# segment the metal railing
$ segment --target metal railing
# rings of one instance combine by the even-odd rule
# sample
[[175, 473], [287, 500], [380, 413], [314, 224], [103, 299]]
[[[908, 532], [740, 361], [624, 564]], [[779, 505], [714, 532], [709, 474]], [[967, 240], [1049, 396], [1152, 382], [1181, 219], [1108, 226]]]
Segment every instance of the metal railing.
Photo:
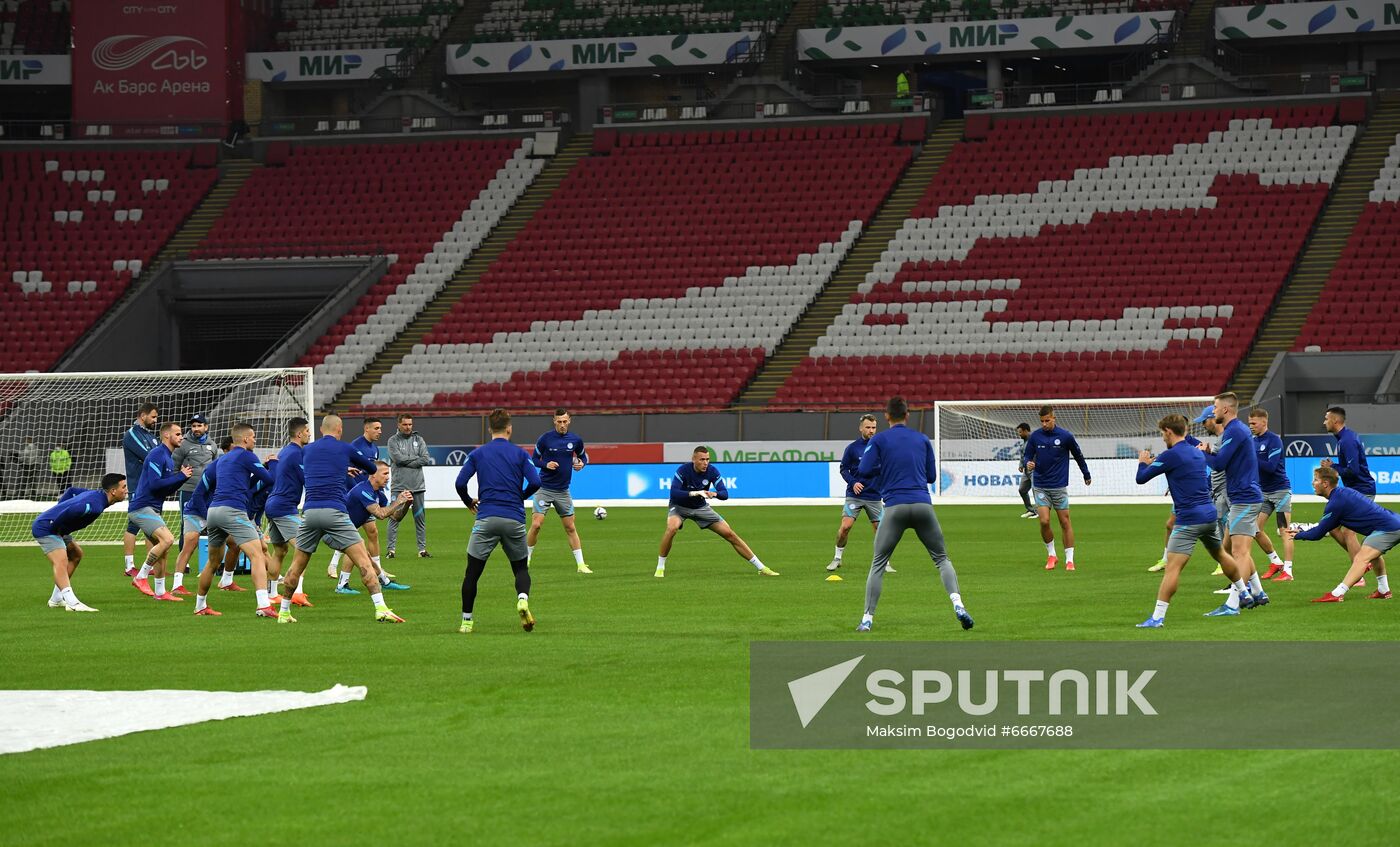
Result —
[[1193, 100], [1337, 94], [1372, 90], [1371, 76], [1364, 74], [1275, 74], [1240, 78], [1236, 83], [1217, 81], [1186, 83], [1164, 83], [1125, 89], [1123, 82], [1038, 86], [1014, 86], [995, 91], [984, 89], [969, 90], [965, 107], [970, 110], [1101, 105], [1124, 103], [1189, 102]]
[[376, 117], [326, 116], [302, 116], [264, 119], [258, 126], [258, 134], [264, 138], [295, 136], [333, 136], [347, 135], [440, 132], [462, 132], [488, 130], [529, 130], [554, 128], [571, 123], [571, 116], [566, 110], [556, 107], [498, 110], [483, 115], [410, 117], [406, 116]]
[[595, 120], [599, 125], [623, 125], [671, 122], [757, 120], [781, 118], [844, 116], [854, 117], [928, 113], [936, 109], [933, 96], [922, 93], [903, 95], [889, 93], [850, 96], [830, 95], [801, 100], [788, 98], [760, 100], [726, 100], [720, 103], [622, 103], [605, 105], [598, 109]]
[[160, 122], [84, 123], [67, 120], [7, 120], [0, 120], [0, 127], [5, 141], [111, 141], [134, 140], [194, 140], [224, 137], [227, 124], [206, 122]]
[[292, 242], [272, 242], [260, 241], [254, 244], [235, 244], [222, 239], [219, 243], [198, 245], [177, 261], [195, 262], [220, 261], [328, 259], [367, 259], [384, 256], [396, 261], [397, 257], [387, 245], [373, 239], [357, 238], [323, 238], [312, 241]]

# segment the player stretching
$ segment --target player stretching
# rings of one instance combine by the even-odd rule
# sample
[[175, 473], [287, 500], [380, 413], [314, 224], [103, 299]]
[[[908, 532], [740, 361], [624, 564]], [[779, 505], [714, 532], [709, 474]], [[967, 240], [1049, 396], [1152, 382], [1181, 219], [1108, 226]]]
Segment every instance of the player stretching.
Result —
[[1068, 458], [1072, 456], [1080, 469], [1086, 486], [1091, 485], [1091, 476], [1083, 455], [1073, 435], [1065, 429], [1056, 426], [1054, 409], [1044, 405], [1039, 411], [1040, 429], [1028, 436], [1023, 457], [1025, 467], [1032, 472], [1033, 486], [1042, 539], [1046, 545], [1047, 555], [1046, 570], [1054, 570], [1058, 560], [1055, 551], [1054, 536], [1050, 523], [1050, 511], [1054, 509], [1062, 534], [1067, 571], [1075, 571], [1075, 540], [1069, 512], [1068, 483]]
[[[157, 445], [159, 438], [155, 428], [159, 418], [157, 406], [148, 402], [140, 406], [136, 419], [123, 437], [122, 442], [128, 486], [134, 488], [139, 482], [146, 455]], [[134, 561], [135, 542], [138, 528], [129, 520], [123, 538], [125, 573], [126, 577], [134, 577], [137, 571]]]
[[527, 535], [527, 558], [531, 559], [547, 512], [552, 506], [559, 516], [575, 561], [577, 573], [590, 574], [591, 570], [585, 563], [580, 540], [576, 527], [573, 502], [569, 490], [573, 473], [582, 470], [588, 461], [583, 439], [569, 432], [571, 416], [565, 408], [557, 408], [553, 417], [553, 429], [541, 435], [537, 441], [532, 462], [540, 470], [541, 486], [534, 500], [534, 514]]
[[1214, 397], [1215, 424], [1221, 427], [1219, 447], [1213, 450], [1206, 443], [1198, 446], [1211, 470], [1224, 470], [1226, 477], [1226, 489], [1229, 506], [1226, 518], [1226, 531], [1231, 555], [1236, 565], [1238, 575], [1225, 574], [1231, 581], [1231, 587], [1225, 603], [1206, 615], [1221, 616], [1237, 614], [1239, 609], [1267, 605], [1269, 601], [1253, 564], [1250, 549], [1258, 528], [1258, 517], [1262, 509], [1263, 495], [1259, 482], [1258, 465], [1249, 428], [1238, 418], [1238, 398], [1233, 392], [1226, 392]]
[[[382, 421], [378, 418], [367, 418], [362, 421], [362, 435], [350, 442], [349, 446], [362, 457], [372, 463], [378, 459], [378, 449], [376, 445], [382, 433]], [[381, 563], [377, 524], [371, 522], [365, 532], [367, 543], [367, 549], [377, 571], [384, 573]], [[345, 488], [347, 492], [364, 480], [358, 467], [348, 467], [345, 479]], [[348, 572], [349, 566], [341, 568], [342, 552], [334, 551], [328, 569], [328, 576], [335, 579], [340, 570]]]
[[1166, 567], [1153, 613], [1138, 628], [1162, 628], [1169, 603], [1177, 590], [1180, 574], [1193, 552], [1197, 541], [1202, 542], [1211, 556], [1233, 575], [1239, 573], [1234, 560], [1224, 548], [1215, 507], [1212, 502], [1204, 456], [1186, 440], [1187, 421], [1183, 415], [1171, 414], [1162, 418], [1158, 425], [1167, 450], [1155, 458], [1147, 449], [1140, 452], [1136, 481], [1139, 486], [1164, 473], [1173, 503], [1174, 526], [1169, 537]]
[[[388, 462], [376, 459], [377, 471], [355, 486], [347, 495], [348, 514], [353, 525], [357, 529], [378, 519], [401, 521], [413, 504], [413, 493], [407, 490], [402, 491], [391, 509], [385, 490], [389, 482], [390, 466]], [[350, 573], [342, 569], [335, 591], [340, 594], [359, 594], [360, 591], [348, 587]], [[400, 584], [388, 578], [381, 569], [377, 569], [380, 585], [385, 590], [409, 590], [410, 586]], [[377, 552], [371, 547], [370, 554]]]
[[[1337, 471], [1342, 485], [1373, 501], [1376, 493], [1375, 481], [1368, 468], [1364, 446], [1357, 434], [1346, 426], [1346, 414], [1343, 407], [1335, 406], [1328, 408], [1324, 417], [1324, 428], [1338, 440], [1338, 455], [1335, 463], [1330, 459], [1322, 459], [1322, 467], [1332, 467]], [[1354, 558], [1359, 551], [1361, 544], [1355, 534], [1343, 526], [1331, 532], [1332, 537]]]
[[[1270, 566], [1260, 580], [1292, 581], [1293, 540], [1281, 531], [1289, 525], [1291, 509], [1291, 485], [1286, 473], [1283, 443], [1279, 435], [1268, 430], [1269, 414], [1263, 407], [1250, 410], [1248, 424], [1253, 436], [1262, 492], [1264, 498], [1259, 518], [1256, 539], [1269, 558]], [[1267, 518], [1271, 515], [1275, 516], [1284, 555], [1280, 557], [1265, 529]]]
[[778, 577], [779, 573], [767, 567], [744, 541], [709, 504], [710, 499], [728, 500], [727, 488], [717, 468], [710, 464], [709, 450], [702, 446], [693, 451], [692, 462], [680, 466], [672, 477], [667, 524], [661, 540], [655, 577], [664, 578], [667, 559], [675, 536], [687, 520], [692, 520], [702, 529], [710, 529], [730, 543], [738, 554], [754, 566], [759, 574]]
[[1360, 544], [1344, 580], [1329, 593], [1312, 600], [1319, 603], [1341, 602], [1350, 588], [1354, 586], [1367, 570], [1374, 568], [1377, 578], [1377, 588], [1367, 599], [1388, 599], [1392, 597], [1382, 555], [1400, 544], [1400, 516], [1378, 505], [1355, 489], [1338, 487], [1340, 476], [1334, 467], [1320, 467], [1313, 472], [1313, 491], [1327, 500], [1322, 519], [1313, 529], [1299, 531], [1291, 525], [1284, 533], [1303, 541], [1319, 540], [1340, 526], [1366, 536]]
[[71, 585], [71, 579], [84, 553], [71, 535], [88, 526], [96, 520], [107, 507], [127, 498], [127, 478], [119, 474], [105, 474], [99, 490], [68, 488], [55, 505], [42, 513], [33, 522], [31, 528], [32, 535], [52, 565], [54, 587], [48, 602], [49, 607], [62, 607], [71, 612], [98, 612], [78, 599]]
[[[874, 414], [861, 415], [859, 426], [859, 437], [845, 447], [840, 464], [840, 474], [847, 484], [843, 513], [836, 540], [834, 558], [825, 568], [829, 571], [836, 571], [841, 565], [849, 534], [859, 514], [864, 511], [871, 524], [873, 532], [878, 532], [883, 506], [879, 489], [872, 483], [860, 479], [857, 473], [861, 457], [877, 429], [877, 423]], [[887, 572], [893, 572], [893, 568], [886, 567]]]
[[[1210, 500], [1217, 513], [1221, 540], [1228, 538], [1223, 518], [1228, 509], [1225, 486], [1225, 475], [1223, 471], [1212, 471], [1202, 462], [1202, 474], [1208, 479]], [[1176, 516], [1174, 510], [1166, 522], [1164, 536], [1164, 548], [1160, 560], [1148, 568], [1148, 572], [1159, 572], [1165, 570], [1171, 550], [1172, 533], [1176, 525]], [[1204, 409], [1197, 418], [1191, 420], [1187, 424], [1203, 424], [1208, 434], [1216, 436], [1219, 432], [1214, 423], [1214, 406], [1209, 406]], [[1198, 448], [1202, 442], [1188, 433], [1182, 440], [1191, 448]], [[1213, 575], [1223, 574], [1223, 568], [1218, 566]]]
[[[276, 573], [282, 574], [288, 547], [294, 540], [302, 522], [298, 512], [304, 486], [303, 449], [311, 437], [309, 422], [305, 418], [295, 417], [288, 422], [288, 442], [279, 452], [274, 466], [269, 464], [274, 473], [274, 482], [263, 509], [269, 521], [268, 534], [270, 558]], [[302, 580], [293, 586], [292, 603], [297, 606], [308, 607], [312, 605], [303, 590]]]
[[[176, 468], [171, 453], [181, 445], [182, 428], [174, 422], [168, 422], [160, 428], [160, 441], [147, 455], [141, 470], [141, 476], [130, 504], [129, 522], [148, 538], [151, 543], [146, 559], [131, 583], [142, 593], [162, 601], [182, 602], [183, 598], [167, 593], [165, 580], [167, 552], [176, 540], [166, 525], [162, 513], [164, 500], [179, 489], [193, 473], [189, 466]], [[154, 590], [147, 580], [154, 570]]]
[[363, 583], [371, 596], [377, 622], [404, 623], [385, 603], [379, 584], [379, 577], [349, 516], [344, 482], [348, 468], [352, 466], [367, 474], [376, 473], [377, 466], [339, 438], [343, 432], [343, 422], [339, 416], [326, 414], [321, 423], [322, 437], [306, 446], [302, 451], [306, 498], [302, 522], [294, 542], [296, 549], [291, 566], [281, 587], [281, 605], [277, 617], [279, 624], [296, 622], [290, 612], [294, 587], [298, 585], [310, 559], [323, 539], [333, 548], [340, 551], [359, 567]]
[[[253, 453], [256, 441], [254, 428], [246, 422], [237, 422], [231, 429], [232, 448], [213, 463], [214, 473], [213, 495], [210, 499], [206, 527], [210, 551], [220, 548], [230, 540], [250, 561], [256, 600], [255, 614], [260, 617], [276, 618], [276, 611], [270, 602], [267, 565], [260, 534], [249, 517], [250, 503], [256, 481], [269, 486], [274, 480], [272, 474]], [[204, 588], [205, 578], [201, 572], [201, 592]]]
[[[455, 487], [460, 499], [475, 515], [467, 551], [467, 563], [461, 588], [462, 617], [458, 632], [469, 635], [474, 629], [473, 611], [479, 581], [489, 557], [498, 545], [503, 548], [513, 571], [517, 598], [516, 609], [525, 632], [533, 631], [536, 621], [529, 607], [530, 578], [523, 502], [540, 489], [540, 476], [528, 453], [508, 440], [513, 432], [510, 413], [498, 407], [489, 414], [488, 421], [492, 437], [489, 442], [469, 453], [455, 481]], [[468, 486], [474, 475], [477, 479], [479, 498], [471, 498]]]
[[954, 568], [947, 554], [943, 535], [931, 502], [929, 486], [938, 480], [932, 444], [926, 436], [906, 428], [908, 409], [905, 399], [897, 396], [888, 400], [885, 415], [890, 428], [872, 437], [860, 461], [858, 472], [861, 479], [872, 479], [883, 494], [885, 506], [879, 530], [876, 535], [872, 562], [867, 581], [865, 607], [857, 632], [870, 632], [890, 558], [906, 530], [913, 528], [936, 566], [944, 587], [950, 597], [956, 617], [966, 631], [974, 626], [973, 620], [964, 607]]

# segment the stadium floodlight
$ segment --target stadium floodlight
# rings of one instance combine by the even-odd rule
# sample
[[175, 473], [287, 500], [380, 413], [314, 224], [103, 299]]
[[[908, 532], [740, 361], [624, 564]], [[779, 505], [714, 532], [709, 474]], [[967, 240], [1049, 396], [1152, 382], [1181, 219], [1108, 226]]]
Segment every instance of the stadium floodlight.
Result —
[[[310, 368], [270, 369], [0, 374], [0, 544], [31, 543], [30, 524], [36, 515], [53, 504], [59, 494], [69, 486], [96, 488], [105, 472], [126, 473], [121, 441], [145, 401], [156, 404], [160, 420], [186, 424], [192, 414], [204, 413], [210, 426], [209, 437], [217, 443], [236, 421], [247, 421], [255, 427], [260, 454], [278, 449], [285, 443], [287, 422], [295, 417], [312, 418], [313, 376]], [[125, 503], [112, 508], [77, 537], [83, 543], [120, 542], [126, 524]], [[177, 535], [180, 531], [178, 505], [173, 497], [166, 505], [166, 521]]]

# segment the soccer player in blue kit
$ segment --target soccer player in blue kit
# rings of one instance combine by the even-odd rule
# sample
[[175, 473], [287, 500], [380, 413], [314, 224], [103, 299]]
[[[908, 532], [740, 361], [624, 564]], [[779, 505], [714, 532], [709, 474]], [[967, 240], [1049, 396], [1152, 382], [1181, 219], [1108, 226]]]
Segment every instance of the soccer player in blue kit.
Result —
[[[871, 481], [859, 479], [858, 472], [860, 460], [870, 440], [877, 432], [877, 423], [874, 414], [865, 414], [860, 417], [859, 437], [845, 447], [840, 464], [840, 474], [847, 484], [842, 519], [839, 525], [833, 560], [827, 565], [826, 570], [833, 572], [840, 568], [850, 531], [859, 515], [864, 512], [870, 521], [873, 531], [877, 533], [883, 509], [883, 505], [880, 492]], [[886, 566], [886, 572], [894, 572], [893, 568]]]
[[47, 605], [54, 608], [62, 607], [71, 612], [98, 612], [78, 599], [71, 585], [71, 578], [82, 558], [82, 550], [71, 535], [88, 526], [98, 518], [106, 508], [125, 499], [127, 495], [126, 477], [120, 474], [107, 474], [102, 478], [100, 490], [69, 488], [54, 506], [40, 514], [32, 523], [31, 534], [52, 565], [54, 587]]
[[1250, 547], [1258, 530], [1258, 516], [1262, 510], [1263, 494], [1259, 480], [1258, 466], [1252, 434], [1247, 426], [1238, 417], [1238, 397], [1232, 392], [1225, 392], [1214, 397], [1215, 424], [1222, 426], [1219, 445], [1213, 451], [1208, 443], [1197, 446], [1205, 456], [1206, 464], [1214, 471], [1224, 470], [1226, 477], [1226, 491], [1229, 505], [1226, 521], [1227, 542], [1239, 575], [1235, 577], [1226, 572], [1232, 583], [1226, 603], [1208, 615], [1221, 616], [1237, 613], [1239, 609], [1266, 605], [1270, 602], [1253, 564]]
[[1032, 433], [1026, 440], [1023, 458], [1025, 468], [1031, 472], [1041, 535], [1047, 551], [1046, 570], [1053, 570], [1058, 562], [1055, 552], [1054, 536], [1050, 523], [1050, 510], [1055, 511], [1062, 533], [1067, 571], [1075, 571], [1075, 540], [1069, 512], [1068, 483], [1068, 460], [1072, 456], [1077, 464], [1086, 486], [1091, 485], [1091, 476], [1080, 447], [1072, 434], [1067, 430], [1057, 426], [1054, 408], [1045, 405], [1039, 411], [1040, 429]]
[[687, 520], [693, 521], [702, 529], [710, 529], [730, 543], [738, 555], [754, 566], [760, 575], [777, 577], [779, 573], [767, 567], [747, 544], [709, 504], [711, 499], [728, 500], [728, 490], [718, 469], [710, 463], [709, 450], [701, 445], [693, 451], [691, 462], [679, 466], [672, 478], [666, 528], [661, 539], [655, 578], [665, 578], [666, 564], [674, 538]]
[[571, 417], [567, 409], [561, 407], [555, 410], [553, 417], [553, 428], [540, 436], [536, 443], [532, 461], [540, 471], [541, 485], [534, 498], [534, 513], [527, 535], [527, 559], [531, 559], [547, 512], [553, 508], [559, 516], [575, 561], [577, 573], [592, 574], [591, 568], [585, 562], [576, 525], [573, 500], [569, 490], [573, 473], [582, 470], [589, 461], [583, 439], [570, 431]]
[[1355, 586], [1366, 570], [1374, 568], [1377, 576], [1377, 589], [1367, 599], [1392, 599], [1382, 555], [1400, 544], [1400, 516], [1376, 504], [1362, 493], [1350, 488], [1339, 488], [1340, 476], [1335, 467], [1320, 467], [1314, 471], [1313, 482], [1314, 493], [1328, 500], [1321, 521], [1311, 529], [1302, 532], [1292, 525], [1285, 531], [1297, 540], [1306, 541], [1319, 540], [1340, 526], [1365, 536], [1343, 581], [1329, 593], [1316, 598], [1312, 602], [1341, 602], [1350, 588]]

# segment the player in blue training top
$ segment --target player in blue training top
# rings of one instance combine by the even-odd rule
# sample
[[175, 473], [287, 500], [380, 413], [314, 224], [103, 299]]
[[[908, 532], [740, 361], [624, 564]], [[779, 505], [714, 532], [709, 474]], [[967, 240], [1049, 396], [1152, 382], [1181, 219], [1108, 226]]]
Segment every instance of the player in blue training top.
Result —
[[1210, 615], [1228, 615], [1239, 609], [1267, 605], [1269, 601], [1252, 560], [1251, 548], [1258, 530], [1258, 516], [1262, 510], [1263, 496], [1259, 481], [1258, 466], [1251, 431], [1238, 417], [1238, 397], [1232, 392], [1225, 392], [1214, 397], [1215, 424], [1221, 427], [1219, 445], [1213, 449], [1209, 444], [1201, 444], [1197, 449], [1203, 453], [1207, 464], [1213, 471], [1224, 471], [1229, 508], [1226, 519], [1227, 543], [1240, 575], [1238, 579], [1232, 578], [1232, 585], [1226, 601]]
[[[1322, 467], [1332, 467], [1337, 471], [1342, 484], [1369, 499], [1374, 499], [1376, 491], [1374, 479], [1369, 471], [1364, 445], [1356, 432], [1346, 426], [1346, 410], [1338, 405], [1328, 408], [1324, 416], [1324, 426], [1327, 432], [1334, 435], [1338, 443], [1338, 454], [1335, 462], [1331, 459], [1322, 459]], [[1330, 534], [1347, 552], [1349, 556], [1354, 558], [1361, 546], [1356, 534], [1344, 527], [1339, 527]]]
[[938, 569], [940, 578], [951, 600], [956, 617], [965, 630], [973, 628], [973, 620], [964, 607], [954, 568], [947, 554], [943, 534], [931, 503], [930, 488], [938, 479], [932, 444], [926, 436], [907, 427], [908, 408], [905, 399], [896, 395], [887, 402], [885, 417], [891, 428], [872, 437], [861, 458], [857, 472], [860, 478], [871, 480], [882, 493], [885, 507], [874, 544], [872, 563], [867, 580], [865, 607], [857, 632], [870, 631], [890, 558], [906, 530], [913, 528]]
[[[192, 469], [187, 466], [176, 468], [171, 453], [181, 445], [183, 433], [179, 424], [172, 421], [164, 424], [160, 430], [160, 441], [147, 455], [141, 469], [141, 475], [129, 505], [128, 519], [149, 541], [148, 555], [132, 582], [140, 592], [157, 600], [183, 602], [182, 598], [166, 591], [166, 555], [175, 540], [163, 517], [164, 501], [179, 490], [192, 474]], [[154, 588], [148, 579], [154, 573]]]
[[[298, 513], [304, 489], [303, 450], [311, 437], [309, 421], [305, 418], [295, 416], [287, 424], [288, 442], [279, 452], [275, 461], [267, 463], [274, 476], [274, 482], [266, 497], [263, 511], [268, 519], [267, 539], [269, 543], [270, 570], [279, 574], [283, 572], [287, 551], [299, 530], [302, 520]], [[293, 588], [292, 605], [307, 607], [313, 606], [304, 592], [304, 578]]]
[[1029, 435], [1023, 456], [1024, 465], [1031, 473], [1041, 535], [1047, 551], [1046, 570], [1054, 570], [1058, 560], [1055, 551], [1054, 536], [1050, 523], [1050, 510], [1054, 510], [1060, 526], [1065, 550], [1066, 570], [1075, 571], [1075, 540], [1069, 512], [1068, 483], [1068, 461], [1072, 456], [1078, 466], [1086, 486], [1091, 485], [1091, 476], [1082, 452], [1073, 435], [1069, 431], [1057, 426], [1054, 408], [1044, 405], [1039, 411], [1040, 428]]
[[[402, 520], [415, 500], [411, 491], [403, 490], [390, 509], [387, 493], [391, 467], [387, 461], [376, 460], [377, 470], [350, 490], [347, 496], [348, 513], [352, 523], [357, 529], [373, 523], [375, 519]], [[348, 570], [341, 570], [335, 591], [340, 594], [360, 594], [358, 590], [349, 588], [350, 574]], [[386, 578], [380, 569], [380, 586], [386, 590], [407, 590], [412, 587]], [[376, 554], [378, 550], [370, 549], [370, 554]]]
[[[489, 557], [498, 545], [503, 548], [513, 571], [517, 600], [516, 609], [525, 632], [532, 631], [536, 622], [529, 605], [530, 579], [523, 504], [540, 488], [541, 478], [529, 455], [509, 440], [513, 432], [510, 412], [497, 407], [487, 416], [492, 440], [469, 453], [455, 481], [455, 487], [460, 499], [475, 515], [467, 551], [467, 563], [461, 588], [462, 614], [459, 633], [470, 634], [474, 628], [474, 605], [479, 581]], [[469, 485], [474, 476], [477, 481], [478, 498], [470, 494]]]
[[[349, 446], [362, 457], [372, 463], [379, 459], [377, 443], [381, 436], [383, 427], [381, 419], [372, 417], [362, 420], [362, 435], [351, 441]], [[383, 572], [381, 561], [377, 523], [371, 522], [365, 532], [368, 553], [378, 572]], [[348, 467], [345, 482], [347, 492], [365, 478], [365, 474], [358, 467]], [[342, 570], [341, 565], [342, 553], [337, 550], [332, 553], [331, 561], [328, 567], [328, 576], [335, 579], [338, 571]], [[350, 571], [348, 565], [342, 569], [346, 572]]]
[[559, 516], [575, 561], [577, 573], [590, 574], [591, 570], [585, 562], [576, 525], [573, 501], [569, 490], [573, 473], [582, 470], [589, 461], [583, 439], [570, 431], [571, 417], [566, 408], [556, 408], [553, 417], [553, 428], [540, 436], [536, 443], [532, 461], [540, 471], [541, 485], [534, 499], [534, 513], [527, 535], [527, 553], [531, 560], [547, 511], [552, 507]]
[[348, 467], [354, 466], [366, 474], [376, 473], [378, 466], [349, 445], [339, 440], [343, 432], [343, 420], [338, 415], [325, 415], [321, 424], [322, 437], [304, 447], [302, 453], [305, 495], [303, 518], [295, 539], [296, 553], [281, 587], [281, 604], [277, 619], [279, 623], [296, 623], [290, 612], [295, 587], [299, 584], [311, 557], [323, 540], [333, 549], [341, 551], [360, 569], [361, 577], [375, 608], [375, 619], [380, 622], [403, 623], [404, 619], [395, 614], [383, 600], [382, 584], [387, 581], [370, 560], [363, 541], [351, 520], [344, 481]]
[[[159, 416], [157, 406], [153, 403], [147, 402], [140, 406], [136, 419], [123, 436], [122, 443], [128, 486], [133, 495], [139, 481], [145, 457], [159, 442], [157, 427]], [[138, 528], [128, 520], [123, 540], [124, 556], [124, 572], [127, 577], [134, 577], [138, 570], [133, 559]]]
[[728, 500], [728, 490], [718, 469], [710, 463], [710, 451], [701, 445], [693, 451], [691, 462], [679, 466], [672, 478], [667, 522], [660, 544], [657, 566], [653, 576], [660, 578], [665, 576], [666, 562], [675, 536], [687, 520], [693, 521], [702, 529], [710, 529], [730, 543], [738, 554], [755, 567], [759, 574], [778, 577], [779, 573], [767, 567], [747, 544], [709, 504], [710, 499]]
[[[1264, 500], [1258, 520], [1256, 540], [1269, 558], [1270, 566], [1260, 580], [1292, 581], [1293, 541], [1283, 531], [1291, 522], [1291, 485], [1286, 472], [1283, 442], [1279, 435], [1269, 430], [1269, 415], [1266, 409], [1259, 407], [1250, 410], [1248, 424], [1252, 434]], [[1281, 558], [1266, 531], [1267, 517], [1274, 516], [1284, 554]]]
[[[1203, 472], [1210, 481], [1210, 494], [1219, 514], [1222, 508], [1226, 508], [1224, 498], [1224, 475], [1222, 471], [1218, 476], [1202, 463]], [[1165, 524], [1164, 539], [1164, 546], [1160, 559], [1147, 569], [1153, 573], [1165, 570], [1170, 552], [1171, 536], [1176, 524], [1176, 518], [1174, 510], [1169, 516]], [[1214, 407], [1206, 407], [1199, 416], [1188, 421], [1188, 427], [1192, 424], [1202, 424], [1210, 435], [1219, 434], [1214, 428]], [[1196, 448], [1202, 443], [1188, 432], [1184, 437], [1183, 441], [1192, 448]], [[1220, 522], [1220, 536], [1223, 540], [1226, 536], [1223, 522]], [[1217, 567], [1215, 574], [1223, 574], [1223, 569]]]
[[1313, 600], [1313, 602], [1341, 602], [1348, 590], [1358, 582], [1366, 570], [1373, 568], [1377, 575], [1377, 589], [1368, 599], [1388, 599], [1392, 597], [1382, 555], [1400, 544], [1400, 516], [1378, 505], [1355, 489], [1337, 487], [1342, 480], [1334, 467], [1319, 467], [1313, 474], [1313, 491], [1327, 501], [1321, 521], [1311, 529], [1301, 532], [1295, 524], [1284, 530], [1298, 540], [1307, 541], [1319, 540], [1340, 526], [1365, 536], [1343, 581], [1329, 593]]
[[98, 612], [78, 599], [71, 585], [71, 579], [83, 555], [82, 549], [73, 538], [73, 534], [94, 522], [106, 508], [125, 499], [127, 495], [126, 477], [119, 474], [107, 474], [102, 478], [100, 490], [68, 488], [55, 505], [42, 513], [32, 522], [31, 534], [52, 564], [54, 587], [47, 605], [52, 608], [62, 607], [71, 612]]
[[1136, 482], [1140, 485], [1164, 473], [1173, 503], [1174, 526], [1169, 537], [1165, 569], [1153, 613], [1137, 627], [1142, 628], [1162, 628], [1168, 606], [1178, 587], [1180, 574], [1193, 552], [1197, 541], [1202, 542], [1213, 558], [1231, 575], [1238, 575], [1238, 569], [1232, 557], [1224, 548], [1203, 455], [1187, 439], [1187, 419], [1181, 414], [1170, 414], [1160, 420], [1158, 426], [1167, 450], [1155, 458], [1146, 448], [1140, 452]]
[[[208, 546], [211, 551], [222, 548], [226, 543], [242, 552], [249, 560], [256, 599], [255, 614], [260, 617], [276, 618], [276, 610], [271, 606], [268, 571], [261, 534], [250, 519], [250, 507], [257, 482], [269, 486], [274, 480], [272, 474], [255, 455], [256, 437], [254, 428], [246, 422], [237, 422], [230, 429], [231, 446], [229, 450], [214, 462], [216, 484], [209, 502], [206, 523]], [[201, 574], [201, 586], [205, 580]]]
[[[862, 479], [857, 475], [861, 457], [877, 429], [877, 422], [874, 414], [863, 414], [859, 420], [859, 437], [846, 446], [840, 462], [840, 474], [846, 483], [845, 502], [836, 540], [834, 558], [826, 567], [826, 571], [835, 571], [840, 568], [849, 534], [859, 514], [864, 511], [871, 524], [873, 532], [878, 533], [883, 507], [880, 491], [871, 481]], [[893, 568], [887, 566], [886, 572], [894, 572]]]

